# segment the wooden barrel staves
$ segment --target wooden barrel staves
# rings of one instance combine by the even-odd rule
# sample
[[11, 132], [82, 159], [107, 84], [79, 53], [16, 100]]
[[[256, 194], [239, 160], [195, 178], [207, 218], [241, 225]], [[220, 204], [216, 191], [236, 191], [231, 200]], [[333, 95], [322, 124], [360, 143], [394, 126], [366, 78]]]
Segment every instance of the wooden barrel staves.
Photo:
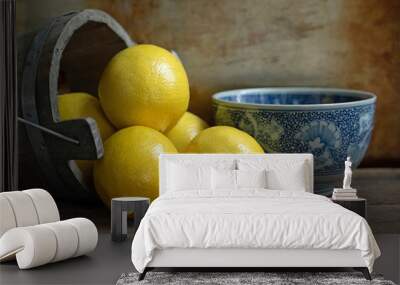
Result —
[[103, 154], [103, 146], [95, 121], [90, 118], [85, 118], [60, 122], [58, 110], [57, 97], [60, 93], [71, 92], [87, 92], [93, 95], [97, 95], [98, 84], [101, 74], [109, 60], [119, 51], [134, 44], [125, 30], [110, 16], [102, 11], [94, 10], [84, 10], [79, 12], [73, 12], [56, 18], [51, 21], [35, 35], [26, 54], [23, 67], [20, 90], [20, 101], [23, 119], [27, 121], [42, 126], [63, 136], [56, 136], [27, 125], [26, 130], [36, 158], [45, 175], [53, 194], [61, 198], [86, 199], [93, 196], [92, 181], [85, 181], [74, 160], [93, 160], [101, 158]]

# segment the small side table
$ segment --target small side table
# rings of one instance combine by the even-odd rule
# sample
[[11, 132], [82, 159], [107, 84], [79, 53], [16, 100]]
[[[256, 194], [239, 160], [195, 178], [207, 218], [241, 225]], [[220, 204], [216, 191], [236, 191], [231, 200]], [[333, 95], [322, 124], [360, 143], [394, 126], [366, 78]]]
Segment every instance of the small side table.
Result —
[[135, 233], [150, 204], [150, 199], [143, 197], [121, 197], [117, 198], [113, 198], [111, 204], [111, 231], [112, 241], [123, 241], [127, 239], [128, 233], [127, 218], [128, 220], [128, 212], [132, 211], [134, 218], [134, 233]]
[[330, 199], [335, 203], [340, 205], [343, 207], [356, 213], [364, 218], [368, 217], [367, 216], [367, 200], [363, 198], [356, 198], [358, 199], [346, 200], [340, 200]]

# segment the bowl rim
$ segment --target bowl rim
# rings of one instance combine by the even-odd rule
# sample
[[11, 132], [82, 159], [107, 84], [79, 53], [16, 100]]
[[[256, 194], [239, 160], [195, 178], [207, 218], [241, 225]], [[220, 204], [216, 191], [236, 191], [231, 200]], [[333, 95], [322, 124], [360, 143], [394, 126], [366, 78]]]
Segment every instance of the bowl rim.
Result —
[[[214, 104], [236, 108], [260, 109], [277, 110], [311, 110], [332, 109], [354, 107], [371, 104], [376, 102], [376, 95], [370, 92], [351, 89], [330, 88], [312, 87], [268, 87], [264, 88], [249, 88], [228, 90], [219, 92], [212, 95], [212, 100]], [[275, 93], [279, 92], [286, 93], [281, 95], [287, 95], [287, 93], [319, 93], [324, 92], [335, 93], [340, 96], [342, 95], [351, 96], [355, 98], [363, 98], [360, 100], [348, 102], [320, 104], [301, 104], [296, 105], [292, 104], [270, 104], [248, 103], [228, 101], [221, 98], [228, 95], [244, 96], [254, 92]]]

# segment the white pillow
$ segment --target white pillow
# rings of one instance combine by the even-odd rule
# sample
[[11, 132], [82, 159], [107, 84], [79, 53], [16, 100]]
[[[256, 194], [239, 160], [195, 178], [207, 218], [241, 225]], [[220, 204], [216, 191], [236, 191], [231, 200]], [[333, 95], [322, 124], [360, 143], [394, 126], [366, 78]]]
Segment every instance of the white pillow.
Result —
[[197, 167], [193, 166], [187, 167], [179, 164], [169, 163], [167, 173], [168, 173], [167, 182], [167, 187], [169, 191], [178, 191], [197, 190], [201, 189], [210, 190], [211, 188], [211, 167]]
[[278, 190], [301, 191], [306, 192], [307, 186], [307, 181], [305, 176], [303, 167], [294, 168], [287, 172], [275, 169], [267, 172], [268, 188]]
[[267, 188], [267, 172], [264, 168], [263, 170], [236, 170], [236, 175], [237, 187], [240, 188]]
[[309, 187], [309, 180], [307, 175], [308, 171], [307, 166], [304, 160], [293, 159], [289, 159], [277, 160], [270, 161], [263, 159], [238, 159], [238, 170], [254, 170], [267, 169], [267, 188], [275, 190], [302, 191], [306, 191]]
[[215, 190], [221, 189], [228, 190], [236, 190], [236, 170], [226, 169], [220, 169], [212, 168], [212, 188]]

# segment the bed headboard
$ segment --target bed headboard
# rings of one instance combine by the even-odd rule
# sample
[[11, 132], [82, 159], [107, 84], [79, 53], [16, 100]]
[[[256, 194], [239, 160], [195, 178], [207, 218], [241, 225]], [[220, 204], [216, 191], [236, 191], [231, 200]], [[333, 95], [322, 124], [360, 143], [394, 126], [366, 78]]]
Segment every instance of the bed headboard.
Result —
[[306, 173], [308, 181], [308, 186], [306, 190], [308, 192], [313, 193], [313, 187], [314, 183], [313, 174], [313, 154], [304, 153], [300, 154], [161, 154], [159, 158], [159, 196], [166, 192], [167, 166], [168, 162], [180, 162], [184, 161], [193, 162], [199, 161], [197, 162], [206, 161], [212, 163], [213, 161], [217, 162], [219, 160], [230, 160], [234, 161], [238, 159], [264, 159], [269, 161], [269, 162], [286, 160], [304, 160], [306, 167]]

